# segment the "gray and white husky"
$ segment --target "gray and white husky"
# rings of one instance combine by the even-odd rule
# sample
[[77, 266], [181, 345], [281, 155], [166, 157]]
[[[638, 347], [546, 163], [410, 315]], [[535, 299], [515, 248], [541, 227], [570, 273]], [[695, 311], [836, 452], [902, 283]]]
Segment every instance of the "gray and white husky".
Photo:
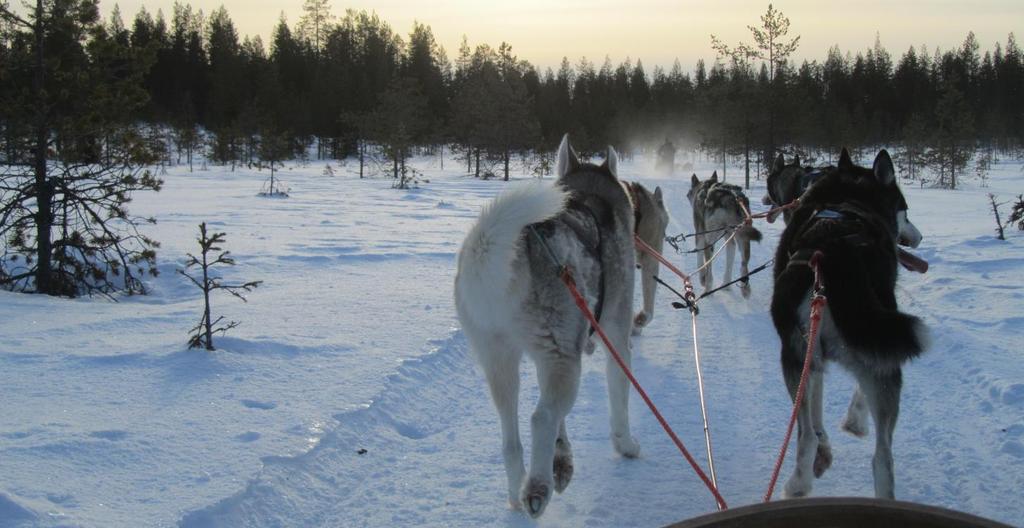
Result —
[[[664, 204], [661, 188], [657, 186], [653, 193], [641, 184], [636, 182], [623, 182], [630, 196], [634, 207], [635, 225], [635, 234], [656, 252], [662, 253], [669, 216]], [[654, 304], [656, 293], [656, 278], [659, 272], [660, 262], [648, 253], [638, 250], [636, 258], [641, 277], [643, 307], [634, 316], [633, 335], [640, 335], [643, 327], [650, 323], [654, 315]]]
[[831, 464], [832, 454], [829, 439], [822, 422], [824, 362], [831, 361], [839, 363], [856, 378], [858, 385], [842, 426], [844, 430], [861, 437], [867, 433], [866, 414], [869, 409], [876, 426], [875, 451], [872, 465], [876, 498], [894, 498], [892, 439], [898, 415], [902, 380], [901, 365], [926, 350], [926, 329], [919, 319], [898, 310], [895, 294], [898, 262], [913, 271], [925, 272], [927, 263], [898, 248], [898, 244], [917, 247], [922, 235], [906, 217], [907, 205], [896, 181], [892, 160], [884, 149], [878, 154], [871, 169], [855, 166], [844, 148], [837, 167], [808, 189], [783, 232], [775, 259], [775, 283], [771, 307], [772, 318], [780, 338], [782, 371], [790, 394], [795, 398], [805, 357], [813, 273], [807, 262], [815, 252], [821, 252], [820, 270], [827, 299], [805, 395], [798, 413], [796, 469], [783, 490], [786, 497], [801, 497], [810, 493], [814, 478], [820, 477]]
[[[691, 189], [686, 193], [692, 207], [695, 235], [695, 244], [698, 250], [698, 262], [700, 266], [700, 284], [710, 291], [713, 284], [712, 267], [708, 262], [713, 258], [715, 246], [719, 240], [727, 240], [724, 284], [732, 281], [732, 271], [737, 245], [741, 252], [740, 275], [744, 276], [749, 273], [750, 241], [760, 241], [763, 235], [755, 228], [743, 224], [749, 211], [749, 201], [739, 186], [718, 182], [717, 171], [710, 178], [702, 182], [693, 174], [691, 180]], [[750, 295], [749, 280], [744, 280], [740, 286], [742, 295], [746, 298]], [[734, 229], [736, 235], [731, 237]]]
[[[611, 147], [604, 165], [581, 164], [565, 136], [558, 148], [555, 185], [539, 182], [512, 188], [486, 205], [460, 248], [455, 286], [456, 311], [471, 348], [483, 370], [501, 422], [502, 446], [511, 506], [525, 509], [533, 518], [542, 514], [554, 492], [563, 492], [573, 475], [573, 458], [564, 420], [575, 402], [580, 381], [582, 356], [590, 341], [591, 328], [560, 279], [561, 266], [568, 266], [583, 297], [628, 366], [631, 356], [629, 339], [635, 278], [634, 211], [628, 194], [617, 178], [617, 155]], [[629, 382], [609, 353], [606, 366], [610, 404], [611, 440], [616, 451], [629, 459], [638, 456], [640, 447], [630, 433], [628, 410]], [[519, 365], [524, 353], [535, 362], [541, 395], [531, 418], [532, 447], [529, 474], [525, 471], [518, 423]]]

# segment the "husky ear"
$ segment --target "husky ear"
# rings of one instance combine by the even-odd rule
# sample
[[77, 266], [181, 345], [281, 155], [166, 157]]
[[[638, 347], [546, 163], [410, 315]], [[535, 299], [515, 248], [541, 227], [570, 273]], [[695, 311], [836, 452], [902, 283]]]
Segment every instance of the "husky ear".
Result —
[[608, 146], [608, 148], [605, 162], [604, 162], [603, 166], [607, 168], [612, 175], [618, 177], [618, 169], [617, 171], [618, 158], [617, 154], [615, 150], [612, 146]]
[[580, 167], [580, 163], [574, 151], [569, 143], [569, 136], [566, 132], [561, 142], [556, 157], [556, 176], [560, 178]]
[[893, 163], [890, 156], [887, 151], [884, 149], [879, 152], [874, 161], [873, 166], [873, 170], [876, 180], [884, 185], [891, 185], [895, 180], [895, 171]]
[[696, 175], [697, 174], [692, 174], [691, 179], [691, 187], [695, 187], [700, 184], [700, 181]]
[[848, 169], [853, 167], [853, 163], [847, 148], [844, 147], [841, 152], [838, 164], [839, 169]]
[[653, 192], [654, 197], [659, 203], [663, 202], [663, 198], [662, 191], [660, 187], [661, 186], [656, 186], [654, 193]]
[[711, 182], [713, 183], [717, 183], [718, 181], [717, 171], [714, 171], [710, 179]]
[[772, 169], [773, 172], [782, 171], [785, 166], [785, 161], [784, 157], [781, 152], [776, 159]]

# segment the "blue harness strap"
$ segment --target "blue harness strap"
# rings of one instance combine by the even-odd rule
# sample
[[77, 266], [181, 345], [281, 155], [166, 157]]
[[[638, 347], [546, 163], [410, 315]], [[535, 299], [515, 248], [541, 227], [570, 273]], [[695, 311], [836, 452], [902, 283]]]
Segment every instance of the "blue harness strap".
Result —
[[824, 209], [819, 211], [815, 214], [814, 218], [821, 219], [830, 219], [837, 220], [845, 218], [842, 212], [829, 209]]
[[801, 185], [802, 191], [806, 191], [808, 187], [815, 183], [820, 179], [825, 176], [825, 172], [820, 169], [816, 169], [812, 171], [804, 173], [801, 179]]

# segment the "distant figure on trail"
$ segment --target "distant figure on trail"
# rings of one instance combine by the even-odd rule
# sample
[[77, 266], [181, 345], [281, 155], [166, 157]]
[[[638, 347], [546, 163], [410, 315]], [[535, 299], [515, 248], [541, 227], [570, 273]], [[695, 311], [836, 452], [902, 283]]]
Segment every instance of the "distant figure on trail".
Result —
[[658, 148], [657, 153], [656, 170], [665, 174], [670, 175], [673, 173], [676, 148], [666, 136], [665, 142]]

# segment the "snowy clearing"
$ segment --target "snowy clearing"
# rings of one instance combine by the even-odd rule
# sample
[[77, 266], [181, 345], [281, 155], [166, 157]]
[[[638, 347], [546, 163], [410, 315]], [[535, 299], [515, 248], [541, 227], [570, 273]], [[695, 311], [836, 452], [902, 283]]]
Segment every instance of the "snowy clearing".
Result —
[[[280, 173], [291, 189], [289, 198], [269, 199], [256, 196], [267, 174], [245, 171], [171, 169], [162, 192], [137, 196], [130, 211], [160, 221], [146, 232], [161, 242], [161, 276], [148, 281], [153, 293], [112, 302], [100, 298], [67, 300], [0, 292], [0, 526], [553, 526], [657, 526], [711, 512], [715, 503], [635, 394], [630, 401], [634, 434], [643, 447], [640, 460], [616, 457], [608, 439], [603, 351], [585, 359], [580, 395], [567, 423], [577, 466], [572, 483], [537, 522], [507, 508], [497, 417], [457, 325], [451, 298], [457, 248], [483, 203], [509, 184], [474, 179], [452, 160], [442, 172], [431, 159], [416, 162], [431, 181], [414, 190], [394, 190], [389, 179], [357, 179], [347, 168], [325, 177], [324, 164], [294, 165]], [[904, 187], [913, 221], [926, 237], [916, 252], [932, 264], [927, 275], [900, 274], [900, 307], [925, 319], [933, 331], [933, 347], [907, 368], [894, 448], [897, 498], [960, 510], [1016, 525], [1024, 520], [1024, 281], [1024, 233], [1011, 229], [1006, 242], [995, 240], [987, 192], [1006, 200], [1024, 190], [1024, 174], [1017, 163], [995, 164], [987, 189], [970, 182], [958, 191]], [[766, 485], [791, 407], [778, 364], [778, 341], [768, 313], [771, 289], [770, 271], [752, 278], [753, 296], [745, 301], [734, 288], [703, 300], [698, 328], [721, 493], [733, 507], [758, 501]], [[705, 462], [688, 313], [671, 311], [665, 290], [660, 290], [655, 320], [634, 343], [636, 375], [699, 461]], [[196, 248], [197, 224], [228, 233], [226, 245], [239, 264], [223, 273], [230, 280], [264, 280], [246, 304], [225, 295], [213, 298], [213, 311], [243, 324], [217, 340], [217, 352], [186, 349], [186, 334], [201, 315], [199, 292], [175, 271]], [[826, 416], [835, 456], [833, 468], [815, 484], [814, 495], [872, 495], [872, 442], [841, 434], [837, 428], [853, 388], [849, 376], [834, 367], [826, 376]], [[622, 177], [662, 186], [672, 218], [669, 233], [690, 232], [689, 173], [657, 180], [647, 159], [621, 163]], [[752, 268], [771, 258], [783, 224], [758, 224], [766, 239], [753, 249]], [[525, 437], [537, 393], [531, 363], [526, 362], [520, 416]], [[695, 257], [669, 256], [685, 270], [695, 269]], [[758, 207], [764, 186], [759, 180], [747, 194]]]

